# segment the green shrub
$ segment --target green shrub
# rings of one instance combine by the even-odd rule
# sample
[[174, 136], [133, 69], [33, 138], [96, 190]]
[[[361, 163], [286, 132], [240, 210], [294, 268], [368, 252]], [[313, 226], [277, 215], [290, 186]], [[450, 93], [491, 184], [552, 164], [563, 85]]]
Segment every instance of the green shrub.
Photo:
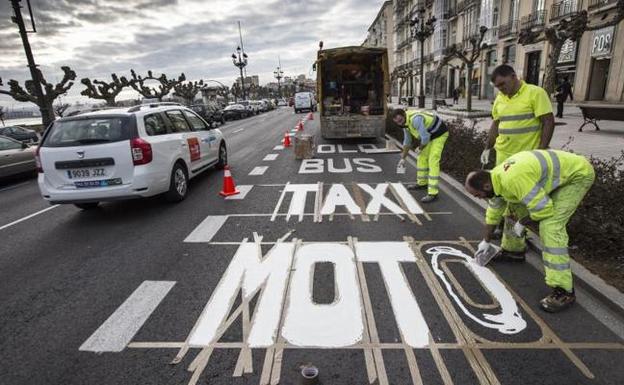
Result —
[[446, 143], [441, 162], [441, 167], [442, 171], [450, 175], [463, 184], [468, 173], [473, 170], [481, 168], [480, 156], [485, 147], [487, 140], [487, 133], [478, 130], [474, 124], [467, 127], [461, 119], [446, 121], [449, 131], [449, 137]]

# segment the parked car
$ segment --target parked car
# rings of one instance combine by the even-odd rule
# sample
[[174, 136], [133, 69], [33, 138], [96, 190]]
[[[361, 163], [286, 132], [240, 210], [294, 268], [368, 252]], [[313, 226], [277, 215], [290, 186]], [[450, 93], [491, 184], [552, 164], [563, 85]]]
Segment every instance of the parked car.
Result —
[[223, 112], [224, 119], [227, 120], [243, 119], [251, 115], [253, 113], [241, 104], [234, 104], [226, 107]]
[[295, 94], [295, 100], [294, 109], [296, 113], [303, 111], [316, 111], [316, 102], [312, 93], [310, 92], [299, 92]]
[[294, 106], [294, 97], [290, 97], [288, 100], [288, 106], [290, 107]]
[[255, 101], [250, 101], [250, 105], [251, 105], [256, 115], [261, 113], [264, 112], [265, 112], [263, 104], [261, 101], [259, 101], [253, 100]]
[[200, 104], [198, 105], [193, 105], [189, 107], [191, 109], [199, 115], [212, 127], [217, 123], [224, 124], [225, 120], [222, 109], [215, 104]]
[[279, 99], [277, 103], [277, 106], [280, 107], [284, 107], [288, 106], [288, 105], [287, 101], [283, 99]]
[[0, 136], [0, 178], [36, 171], [35, 154], [36, 149], [23, 142], [4, 136]]
[[39, 172], [38, 183], [43, 198], [51, 203], [74, 204], [82, 209], [94, 209], [100, 202], [152, 196], [163, 193], [169, 201], [181, 201], [188, 195], [188, 181], [213, 166], [221, 168], [227, 164], [227, 150], [226, 143], [220, 130], [211, 128], [201, 117], [188, 108], [170, 103], [155, 103], [155, 104], [90, 112], [56, 120], [47, 130], [36, 153], [37, 166]]
[[250, 100], [242, 100], [237, 103], [239, 104], [245, 107], [245, 108], [248, 112], [248, 116], [254, 115], [258, 112], [254, 108]]
[[18, 126], [8, 126], [4, 127], [0, 127], [0, 135], [8, 137], [22, 142], [26, 142], [35, 143], [39, 141], [39, 137], [36, 131], [22, 127]]

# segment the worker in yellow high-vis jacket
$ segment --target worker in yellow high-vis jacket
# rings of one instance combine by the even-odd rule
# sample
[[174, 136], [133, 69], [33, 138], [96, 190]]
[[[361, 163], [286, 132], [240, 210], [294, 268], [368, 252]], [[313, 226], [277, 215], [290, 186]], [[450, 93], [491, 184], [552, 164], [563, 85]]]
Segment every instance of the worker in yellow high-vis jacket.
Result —
[[[474, 196], [485, 199], [496, 197], [500, 197], [522, 209], [516, 209], [514, 222], [508, 238], [512, 242], [516, 242], [518, 247], [524, 247], [525, 226], [532, 221], [539, 222], [539, 233], [543, 248], [543, 258], [546, 284], [553, 289], [552, 293], [541, 300], [541, 306], [545, 311], [554, 312], [562, 310], [573, 304], [575, 300], [568, 247], [567, 223], [594, 182], [595, 175], [593, 167], [585, 157], [563, 151], [547, 150], [533, 150], [518, 153], [510, 157], [490, 171], [479, 170], [469, 173], [464, 187]], [[493, 227], [490, 227], [474, 256], [479, 260], [479, 254], [490, 252]]]
[[439, 191], [438, 187], [440, 178], [440, 161], [444, 146], [448, 138], [448, 129], [444, 121], [435, 114], [426, 111], [395, 109], [392, 113], [392, 119], [398, 126], [403, 127], [404, 133], [404, 137], [402, 155], [398, 167], [404, 167], [405, 159], [410, 149], [418, 147], [417, 168], [417, 182], [415, 188], [420, 189], [427, 189], [427, 195], [420, 200], [424, 203], [428, 203], [437, 199]]
[[[485, 166], [489, 161], [490, 152], [493, 147], [496, 152], [496, 166], [500, 164], [509, 157], [521, 151], [537, 149], [547, 149], [551, 140], [554, 128], [554, 119], [551, 102], [546, 91], [541, 87], [526, 83], [518, 79], [512, 66], [507, 65], [499, 65], [493, 72], [491, 78], [492, 82], [499, 91], [492, 108], [492, 115], [493, 121], [489, 132], [487, 145], [481, 156], [481, 163]], [[498, 226], [504, 218], [502, 236], [502, 251], [495, 258], [511, 261], [524, 261], [524, 242], [521, 249], [508, 240], [511, 231], [510, 226], [513, 222], [509, 218], [514, 213], [514, 205], [510, 205], [500, 198], [490, 200], [486, 214], [486, 225]]]

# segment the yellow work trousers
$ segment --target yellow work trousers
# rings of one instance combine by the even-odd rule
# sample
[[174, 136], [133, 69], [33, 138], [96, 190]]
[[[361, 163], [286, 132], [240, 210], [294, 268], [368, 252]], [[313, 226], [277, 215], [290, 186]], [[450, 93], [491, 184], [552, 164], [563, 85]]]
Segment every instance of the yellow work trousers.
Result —
[[437, 195], [439, 191], [438, 187], [440, 178], [440, 162], [442, 153], [449, 134], [447, 132], [442, 135], [430, 141], [421, 151], [417, 158], [417, 184], [420, 186], [428, 186], [428, 195]]

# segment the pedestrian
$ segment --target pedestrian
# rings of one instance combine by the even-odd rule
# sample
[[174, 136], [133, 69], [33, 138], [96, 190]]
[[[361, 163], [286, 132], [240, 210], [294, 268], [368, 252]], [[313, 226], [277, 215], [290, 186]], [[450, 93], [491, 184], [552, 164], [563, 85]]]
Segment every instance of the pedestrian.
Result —
[[564, 76], [561, 84], [557, 87], [555, 96], [557, 103], [557, 112], [556, 117], [563, 118], [564, 104], [568, 97], [573, 100], [571, 85], [567, 76]]
[[426, 111], [395, 109], [392, 113], [392, 119], [398, 126], [403, 128], [404, 136], [402, 154], [397, 168], [403, 168], [405, 164], [405, 159], [410, 149], [414, 148], [418, 150], [417, 165], [417, 184], [412, 188], [419, 189], [427, 189], [428, 194], [420, 200], [424, 203], [430, 203], [437, 199], [439, 191], [438, 186], [440, 178], [440, 162], [442, 153], [445, 143], [448, 138], [448, 129], [446, 123], [437, 115]]
[[[592, 185], [595, 177], [594, 169], [587, 159], [581, 156], [563, 151], [549, 150], [534, 150], [520, 152], [510, 157], [490, 171], [479, 170], [471, 172], [466, 179], [465, 188], [473, 196], [484, 199], [498, 197], [518, 206], [512, 226], [505, 230], [508, 235], [502, 247], [512, 247], [518, 250], [525, 248], [525, 227], [532, 222], [538, 222], [539, 234], [543, 248], [542, 255], [545, 273], [545, 282], [553, 291], [539, 302], [543, 310], [550, 312], [558, 312], [572, 305], [575, 299], [568, 247], [567, 223]], [[494, 226], [489, 225], [475, 255], [478, 260], [479, 253], [489, 253]]]
[[[541, 87], [526, 83], [518, 78], [512, 66], [503, 64], [495, 68], [491, 76], [491, 81], [499, 91], [492, 107], [492, 116], [493, 120], [488, 136], [486, 147], [481, 155], [481, 162], [484, 168], [489, 162], [490, 152], [493, 147], [496, 153], [495, 166], [501, 165], [508, 157], [521, 151], [548, 148], [554, 129], [554, 118], [550, 99], [546, 91]], [[496, 258], [524, 259], [524, 250], [506, 248], [506, 228], [510, 220], [503, 221], [503, 217], [513, 216], [514, 209], [513, 205], [507, 205], [504, 200], [497, 198], [490, 201], [486, 213], [486, 224], [499, 227], [495, 233], [497, 237], [502, 235], [503, 241], [503, 250]], [[503, 222], [503, 230], [498, 226]]]
[[456, 105], [458, 104], [459, 95], [460, 93], [459, 88], [455, 87], [452, 92], [453, 104]]

